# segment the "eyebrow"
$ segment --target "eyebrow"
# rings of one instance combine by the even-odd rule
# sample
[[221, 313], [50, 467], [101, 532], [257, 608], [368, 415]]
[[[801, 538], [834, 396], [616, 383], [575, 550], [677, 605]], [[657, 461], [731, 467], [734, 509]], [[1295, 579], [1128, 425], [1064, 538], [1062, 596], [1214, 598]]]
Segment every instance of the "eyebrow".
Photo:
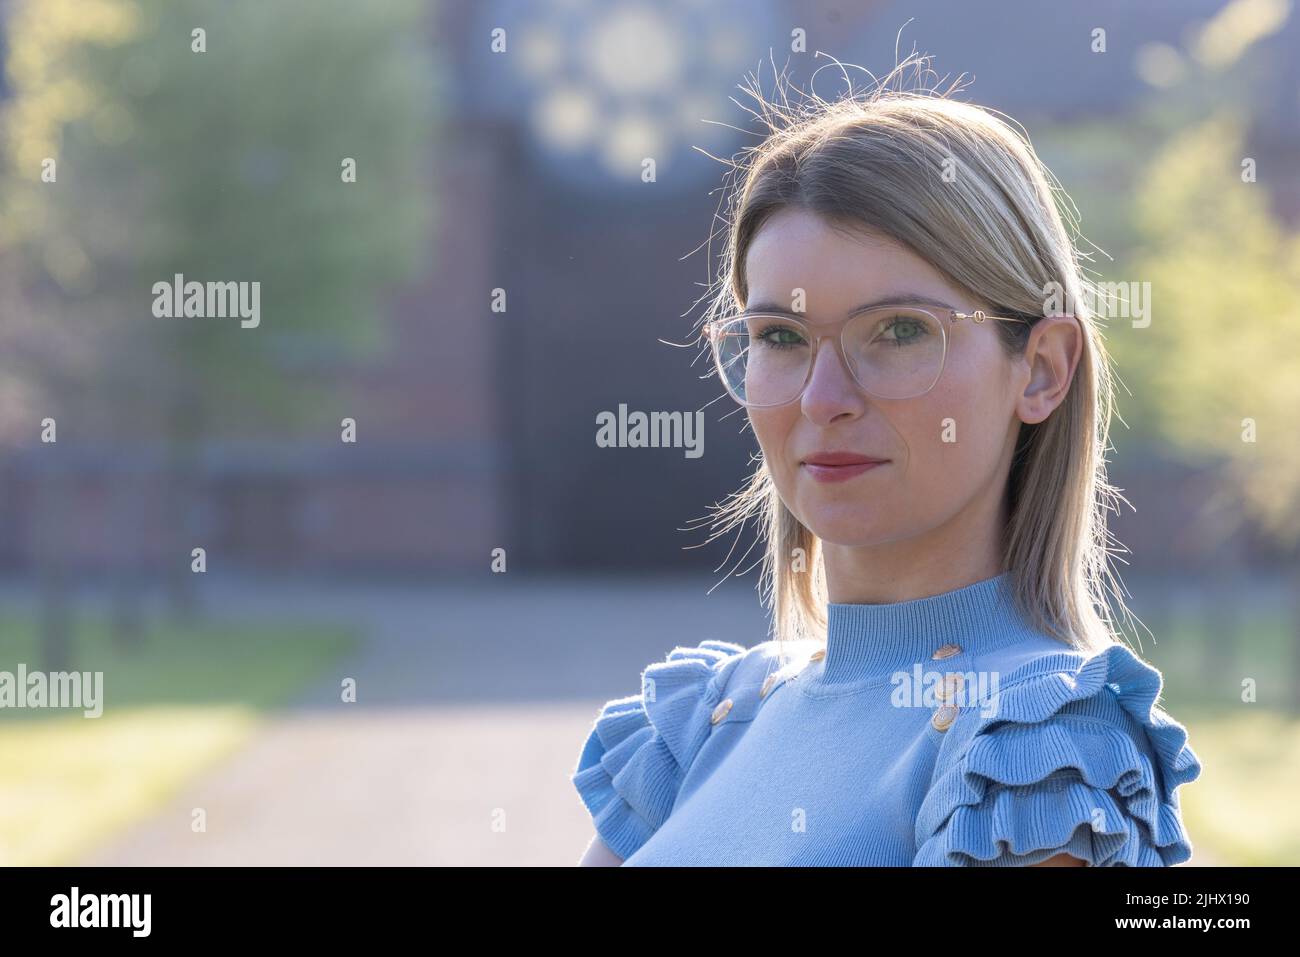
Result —
[[[902, 306], [932, 306], [950, 310], [956, 308], [947, 302], [917, 293], [905, 292], [892, 295], [860, 305], [851, 310], [847, 315], [853, 316], [866, 311], [887, 305]], [[790, 316], [798, 318], [804, 315], [771, 303], [762, 303], [745, 309], [742, 314], [770, 313]]]

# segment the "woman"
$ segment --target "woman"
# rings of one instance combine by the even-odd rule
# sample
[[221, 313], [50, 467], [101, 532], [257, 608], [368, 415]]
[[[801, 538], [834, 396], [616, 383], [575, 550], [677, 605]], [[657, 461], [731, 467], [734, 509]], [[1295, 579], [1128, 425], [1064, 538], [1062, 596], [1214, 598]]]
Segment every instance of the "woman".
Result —
[[642, 693], [606, 703], [584, 744], [572, 779], [597, 828], [583, 864], [1156, 866], [1180, 864], [1192, 855], [1175, 791], [1201, 771], [1184, 729], [1157, 705], [1162, 676], [1117, 640], [1106, 594], [1125, 611], [1109, 569], [1104, 514], [1117, 495], [1104, 476], [1112, 390], [1105, 351], [1087, 309], [1079, 256], [1057, 208], [1050, 176], [1023, 137], [988, 111], [935, 93], [890, 90], [887, 77], [868, 98], [776, 106], [759, 98], [769, 133], [741, 167], [715, 299], [702, 329], [727, 392], [745, 408], [762, 453], [751, 482], [721, 509], [718, 535], [756, 516], [766, 530], [763, 582], [772, 598], [775, 639], [752, 647], [714, 640], [676, 649], [644, 671]]

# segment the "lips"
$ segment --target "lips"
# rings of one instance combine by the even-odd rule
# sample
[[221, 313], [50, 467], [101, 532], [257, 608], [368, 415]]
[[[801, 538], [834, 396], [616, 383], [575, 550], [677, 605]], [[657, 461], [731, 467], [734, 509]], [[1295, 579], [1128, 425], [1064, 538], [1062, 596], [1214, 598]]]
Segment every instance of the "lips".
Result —
[[887, 463], [889, 460], [881, 459], [848, 452], [818, 452], [804, 460], [801, 465], [814, 480], [821, 482], [836, 482], [849, 480]]
[[810, 456], [801, 463], [834, 467], [868, 464], [880, 464], [888, 460], [846, 452], [820, 452]]

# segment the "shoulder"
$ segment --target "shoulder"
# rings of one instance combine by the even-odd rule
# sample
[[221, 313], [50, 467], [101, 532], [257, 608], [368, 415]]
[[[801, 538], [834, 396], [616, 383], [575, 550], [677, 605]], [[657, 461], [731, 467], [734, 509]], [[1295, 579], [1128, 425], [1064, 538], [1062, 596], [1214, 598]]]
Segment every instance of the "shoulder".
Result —
[[725, 641], [705, 640], [696, 645], [677, 645], [660, 660], [652, 662], [642, 669], [640, 693], [611, 699], [600, 708], [588, 739], [588, 750], [594, 745], [607, 752], [634, 737], [646, 738], [642, 732], [652, 732], [654, 743], [683, 768], [690, 764], [701, 733], [701, 711], [721, 700], [731, 678], [749, 653], [743, 646]]
[[640, 693], [606, 701], [598, 711], [582, 745], [571, 780], [605, 844], [625, 860], [657, 830], [670, 813], [683, 778], [715, 723], [715, 713], [741, 663], [761, 660], [739, 644], [706, 639], [695, 645], [679, 645], [642, 669]]
[[1176, 788], [1199, 777], [1201, 765], [1188, 743], [1187, 730], [1158, 705], [1163, 683], [1159, 671], [1118, 642], [1098, 652], [1077, 651], [1046, 637], [1022, 642], [980, 658], [979, 693], [955, 702], [955, 713], [941, 740], [932, 782], [916, 818], [917, 864], [1035, 864], [1065, 851], [1096, 866], [1158, 866], [1182, 863], [1191, 857], [1191, 843], [1183, 825]]

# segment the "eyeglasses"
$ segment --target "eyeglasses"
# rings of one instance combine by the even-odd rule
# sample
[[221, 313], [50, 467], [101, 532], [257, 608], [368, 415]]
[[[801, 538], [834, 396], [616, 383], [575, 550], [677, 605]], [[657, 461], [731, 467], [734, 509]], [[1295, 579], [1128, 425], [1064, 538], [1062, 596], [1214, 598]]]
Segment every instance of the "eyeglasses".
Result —
[[735, 400], [746, 407], [781, 406], [800, 397], [809, 380], [821, 338], [838, 338], [842, 358], [853, 379], [868, 393], [882, 399], [903, 399], [921, 396], [934, 387], [943, 371], [947, 349], [946, 325], [969, 319], [982, 324], [986, 319], [1031, 323], [1033, 319], [989, 315], [979, 310], [969, 313], [949, 310], [944, 320], [925, 308], [881, 306], [850, 317], [837, 336], [833, 332], [814, 337], [808, 324], [794, 317], [774, 314], [742, 314], [706, 323], [704, 333], [711, 343], [714, 360], [726, 388]]

